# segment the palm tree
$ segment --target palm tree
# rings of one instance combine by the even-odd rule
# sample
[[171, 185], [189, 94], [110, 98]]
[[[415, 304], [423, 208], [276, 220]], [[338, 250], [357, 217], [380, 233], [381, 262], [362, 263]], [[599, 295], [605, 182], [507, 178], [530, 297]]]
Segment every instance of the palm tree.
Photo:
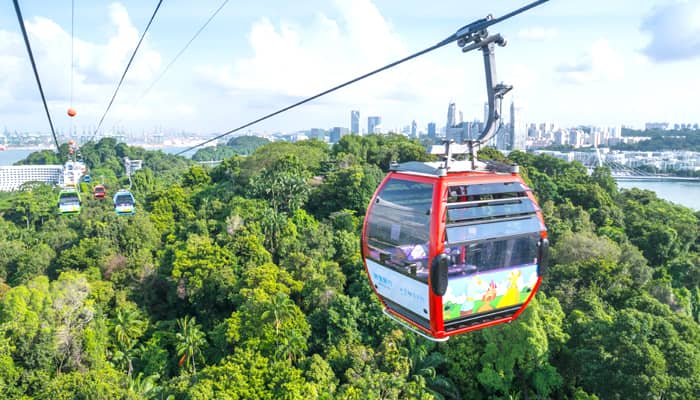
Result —
[[128, 385], [129, 391], [136, 395], [141, 399], [154, 399], [161, 393], [163, 388], [157, 383], [161, 375], [156, 374], [145, 377], [143, 373], [139, 373], [137, 377], [130, 380]]
[[277, 360], [284, 358], [291, 364], [295, 360], [299, 359], [304, 356], [304, 352], [307, 348], [306, 338], [300, 334], [298, 330], [293, 329], [280, 335], [278, 335], [276, 340], [277, 344], [275, 352], [275, 357]]
[[146, 321], [141, 319], [137, 310], [133, 309], [118, 309], [116, 313], [115, 321], [113, 326], [113, 330], [118, 344], [125, 345], [138, 337], [143, 332]]
[[136, 345], [138, 337], [143, 333], [145, 326], [147, 322], [141, 319], [137, 310], [131, 309], [118, 309], [116, 315], [112, 328], [117, 342], [117, 350], [113, 356], [113, 360], [118, 363], [124, 362], [126, 364], [127, 374], [130, 377], [133, 371], [133, 366], [132, 361], [137, 352]]
[[435, 350], [434, 345], [430, 344], [427, 345], [416, 340], [417, 336], [408, 334], [406, 344], [410, 361], [410, 375], [416, 381], [424, 381], [427, 391], [431, 394], [438, 400], [457, 400], [461, 398], [458, 388], [449, 378], [440, 374], [438, 370], [447, 360], [443, 354]]
[[176, 349], [180, 358], [180, 366], [183, 362], [190, 367], [193, 374], [196, 374], [196, 365], [195, 360], [197, 356], [201, 357], [202, 347], [206, 344], [205, 335], [200, 326], [196, 324], [195, 317], [186, 316], [177, 320], [177, 323], [180, 330], [176, 335], [178, 342], [176, 346]]
[[133, 370], [133, 366], [132, 361], [137, 355], [140, 351], [140, 349], [134, 346], [136, 342], [135, 340], [133, 341], [129, 341], [123, 345], [119, 345], [119, 349], [113, 353], [112, 357], [112, 361], [119, 367], [126, 367], [128, 376], [131, 377]]
[[270, 303], [266, 305], [266, 310], [261, 314], [261, 319], [266, 322], [271, 320], [275, 328], [276, 336], [279, 336], [279, 332], [282, 325], [285, 321], [293, 315], [296, 306], [292, 300], [284, 293], [278, 292], [272, 299]]

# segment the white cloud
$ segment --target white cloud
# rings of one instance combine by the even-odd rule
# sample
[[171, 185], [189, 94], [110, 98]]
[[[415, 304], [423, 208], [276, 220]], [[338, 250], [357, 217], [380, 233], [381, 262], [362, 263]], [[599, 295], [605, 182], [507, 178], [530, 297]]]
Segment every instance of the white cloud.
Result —
[[[138, 41], [139, 32], [132, 24], [124, 7], [119, 3], [112, 3], [108, 10], [113, 31], [105, 44], [74, 37], [74, 105], [78, 112], [78, 120], [96, 119], [103, 111]], [[54, 121], [64, 115], [70, 99], [71, 62], [71, 34], [51, 19], [39, 16], [26, 19], [25, 23], [42, 84]], [[0, 110], [22, 104], [39, 118], [44, 119], [39, 100], [38, 91], [23, 41], [19, 33], [0, 30]], [[151, 48], [146, 37], [128, 72], [122, 91], [132, 84], [143, 85], [151, 80], [160, 67], [161, 59], [160, 54]]]
[[523, 29], [517, 33], [517, 37], [522, 39], [529, 40], [542, 40], [551, 39], [557, 37], [558, 33], [557, 29], [553, 28], [535, 27]]
[[[409, 50], [387, 21], [370, 1], [339, 1], [335, 2], [339, 15], [335, 20], [324, 14], [318, 13], [311, 23], [303, 26], [287, 22], [274, 23], [264, 16], [252, 25], [248, 39], [253, 54], [249, 57], [240, 57], [225, 65], [202, 65], [196, 69], [197, 77], [209, 86], [222, 88], [233, 103], [243, 97], [256, 108], [250, 119], [300, 100], [406, 56], [417, 49]], [[435, 54], [418, 58], [342, 89], [338, 92], [317, 100], [305, 107], [312, 107], [312, 114], [319, 122], [305, 120], [300, 128], [331, 120], [349, 121], [349, 109], [360, 109], [362, 118], [371, 115], [382, 115], [385, 128], [407, 123], [419, 112], [434, 116], [433, 109], [440, 109], [438, 116], [446, 112], [448, 98], [453, 97], [464, 105], [463, 93], [471, 86], [475, 87], [479, 96], [484, 96], [481, 57], [460, 55], [458, 48], [451, 48], [459, 63], [444, 62], [444, 57]], [[467, 71], [469, 59], [477, 70], [470, 76]], [[335, 114], [331, 119], [327, 115], [331, 108]]]
[[700, 2], [694, 1], [678, 1], [656, 7], [647, 18], [645, 18], [641, 26], [642, 31], [651, 33], [651, 40], [642, 52], [653, 61], [665, 62], [689, 59], [700, 57]]
[[566, 61], [557, 66], [556, 69], [562, 81], [569, 83], [582, 84], [599, 81], [615, 80], [621, 78], [624, 74], [624, 63], [620, 54], [614, 49], [610, 45], [606, 39], [600, 39], [595, 41], [587, 52], [581, 55], [578, 59]]

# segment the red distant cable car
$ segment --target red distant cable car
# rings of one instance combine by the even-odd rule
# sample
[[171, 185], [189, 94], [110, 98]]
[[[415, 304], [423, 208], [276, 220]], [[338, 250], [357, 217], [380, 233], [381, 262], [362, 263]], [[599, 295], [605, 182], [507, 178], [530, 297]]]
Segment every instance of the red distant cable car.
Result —
[[[548, 244], [542, 213], [532, 193], [517, 172], [517, 166], [505, 166], [512, 171], [503, 173], [503, 165], [487, 164], [475, 169], [471, 161], [446, 161], [431, 163], [412, 162], [394, 165], [377, 190], [367, 211], [362, 233], [362, 255], [373, 289], [385, 306], [385, 313], [432, 340], [446, 340], [450, 336], [510, 321], [518, 316], [535, 294], [545, 267]], [[447, 143], [447, 154], [451, 153]]]
[[75, 109], [73, 108], [69, 108], [67, 111], [68, 116], [73, 117], [77, 115], [77, 113]]
[[94, 189], [94, 198], [97, 199], [104, 199], [106, 194], [106, 190], [104, 186], [105, 185], [96, 185]]

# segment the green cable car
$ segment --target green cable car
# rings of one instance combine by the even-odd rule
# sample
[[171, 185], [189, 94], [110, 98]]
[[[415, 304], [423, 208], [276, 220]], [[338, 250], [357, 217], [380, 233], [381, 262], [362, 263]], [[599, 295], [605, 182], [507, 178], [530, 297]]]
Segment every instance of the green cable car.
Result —
[[76, 189], [72, 188], [60, 190], [58, 201], [59, 212], [62, 214], [79, 214], [81, 209], [81, 199], [79, 193]]

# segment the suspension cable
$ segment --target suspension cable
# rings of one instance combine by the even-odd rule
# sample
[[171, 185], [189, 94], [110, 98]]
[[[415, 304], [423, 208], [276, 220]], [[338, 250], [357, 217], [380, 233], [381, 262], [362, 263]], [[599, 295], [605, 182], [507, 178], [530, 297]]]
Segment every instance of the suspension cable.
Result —
[[445, 46], [462, 38], [467, 37], [490, 26], [547, 2], [549, 0], [538, 0], [498, 18], [487, 18], [479, 20], [464, 26], [451, 35], [434, 45], [372, 71], [338, 85], [273, 112], [233, 129], [190, 147], [175, 154], [180, 155], [234, 133], [275, 116], [345, 87], [381, 72], [390, 69], [408, 61]]
[[48, 108], [46, 100], [39, 76], [36, 65], [31, 48], [28, 36], [18, 1], [19, 0], [13, 0], [15, 10], [22, 33], [26, 48], [28, 52], [30, 60], [44, 107], [51, 129], [52, 134], [58, 153], [60, 149], [52, 120]]
[[163, 1], [164, 0], [159, 0], [159, 1], [156, 7], [133, 52], [129, 60], [109, 103], [98, 124], [98, 125], [93, 134], [88, 141], [88, 142], [92, 140], [97, 134], [104, 120], [114, 101], [119, 90], [130, 67], [144, 38], [150, 27]]
[[[150, 91], [159, 81], [176, 61], [187, 49], [201, 33], [214, 18], [223, 8], [227, 4], [229, 0], [224, 0], [223, 2], [197, 31], [181, 50], [177, 54], [168, 64], [158, 76], [137, 99], [133, 104], [134, 105], [138, 104]], [[120, 121], [115, 124], [118, 125]]]
[[74, 82], [74, 10], [75, 0], [71, 0], [71, 64], [70, 87], [70, 108], [74, 107], [73, 106]]

